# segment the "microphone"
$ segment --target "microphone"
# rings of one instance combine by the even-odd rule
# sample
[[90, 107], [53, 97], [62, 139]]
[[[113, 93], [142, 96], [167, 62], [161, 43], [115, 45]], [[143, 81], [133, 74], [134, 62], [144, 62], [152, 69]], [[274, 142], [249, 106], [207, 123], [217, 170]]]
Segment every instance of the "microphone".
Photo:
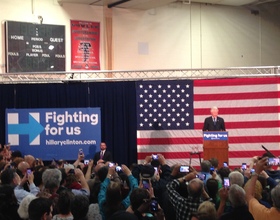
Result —
[[262, 145], [262, 147], [269, 155], [269, 157], [277, 157], [273, 155], [267, 148]]

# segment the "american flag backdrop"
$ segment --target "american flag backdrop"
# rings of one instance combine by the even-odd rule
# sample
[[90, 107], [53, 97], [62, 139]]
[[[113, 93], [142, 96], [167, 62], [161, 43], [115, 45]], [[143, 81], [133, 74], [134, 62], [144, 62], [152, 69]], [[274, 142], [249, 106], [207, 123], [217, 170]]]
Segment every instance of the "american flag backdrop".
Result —
[[[219, 116], [224, 118], [226, 129], [229, 133], [229, 165], [232, 167], [240, 167], [243, 162], [249, 162], [250, 158], [265, 153], [260, 145], [263, 145], [271, 151], [276, 156], [280, 155], [280, 122], [279, 118], [280, 107], [279, 103], [280, 89], [280, 80], [277, 78], [236, 78], [232, 79], [187, 80], [167, 81], [147, 81], [137, 82], [136, 86], [137, 102], [137, 140], [138, 164], [148, 155], [159, 153], [163, 154], [167, 160], [168, 165], [172, 165], [176, 163], [185, 164], [189, 163], [190, 152], [196, 149], [203, 153], [202, 130], [204, 119], [210, 115], [210, 108], [216, 105], [219, 109]], [[198, 157], [192, 158], [192, 165], [197, 166], [199, 165]]]

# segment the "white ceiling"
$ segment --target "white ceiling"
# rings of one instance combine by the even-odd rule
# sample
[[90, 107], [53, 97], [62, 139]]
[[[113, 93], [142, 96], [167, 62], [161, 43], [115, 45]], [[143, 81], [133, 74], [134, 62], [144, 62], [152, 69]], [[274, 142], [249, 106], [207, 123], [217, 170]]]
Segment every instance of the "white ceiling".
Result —
[[193, 2], [202, 3], [216, 4], [225, 5], [235, 6], [254, 5], [266, 4], [274, 2], [279, 2], [279, 0], [126, 0], [128, 1], [122, 0], [57, 0], [57, 2], [61, 5], [63, 5], [63, 3], [70, 3], [83, 4], [100, 6], [109, 5], [113, 3], [121, 3], [115, 6], [116, 7], [125, 8], [136, 9], [140, 9], [145, 10], [176, 2], [181, 2], [184, 4], [189, 4]]

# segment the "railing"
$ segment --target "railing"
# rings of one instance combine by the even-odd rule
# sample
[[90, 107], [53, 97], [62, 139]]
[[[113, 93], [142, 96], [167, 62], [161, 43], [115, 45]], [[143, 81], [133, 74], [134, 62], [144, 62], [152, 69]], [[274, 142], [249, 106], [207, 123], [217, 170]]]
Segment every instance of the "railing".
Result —
[[94, 71], [90, 72], [84, 71], [56, 72], [42, 72], [20, 73], [4, 73], [0, 74], [0, 84], [8, 84], [31, 83], [54, 83], [75, 82], [112, 81], [128, 81], [151, 80], [181, 79], [196, 79], [223, 78], [250, 77], [261, 77], [280, 76], [280, 66], [265, 66], [261, 67], [242, 67], [207, 69], [177, 69], [155, 70], [143, 70], [109, 71]]

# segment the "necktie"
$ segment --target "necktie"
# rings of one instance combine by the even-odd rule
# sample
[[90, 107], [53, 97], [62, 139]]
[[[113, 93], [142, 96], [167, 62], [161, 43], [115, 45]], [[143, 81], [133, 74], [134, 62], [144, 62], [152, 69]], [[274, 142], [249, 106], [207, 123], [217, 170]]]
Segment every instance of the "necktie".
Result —
[[100, 159], [103, 159], [104, 154], [102, 150], [100, 154]]
[[214, 125], [216, 125], [216, 118], [214, 118], [213, 121], [214, 121]]

